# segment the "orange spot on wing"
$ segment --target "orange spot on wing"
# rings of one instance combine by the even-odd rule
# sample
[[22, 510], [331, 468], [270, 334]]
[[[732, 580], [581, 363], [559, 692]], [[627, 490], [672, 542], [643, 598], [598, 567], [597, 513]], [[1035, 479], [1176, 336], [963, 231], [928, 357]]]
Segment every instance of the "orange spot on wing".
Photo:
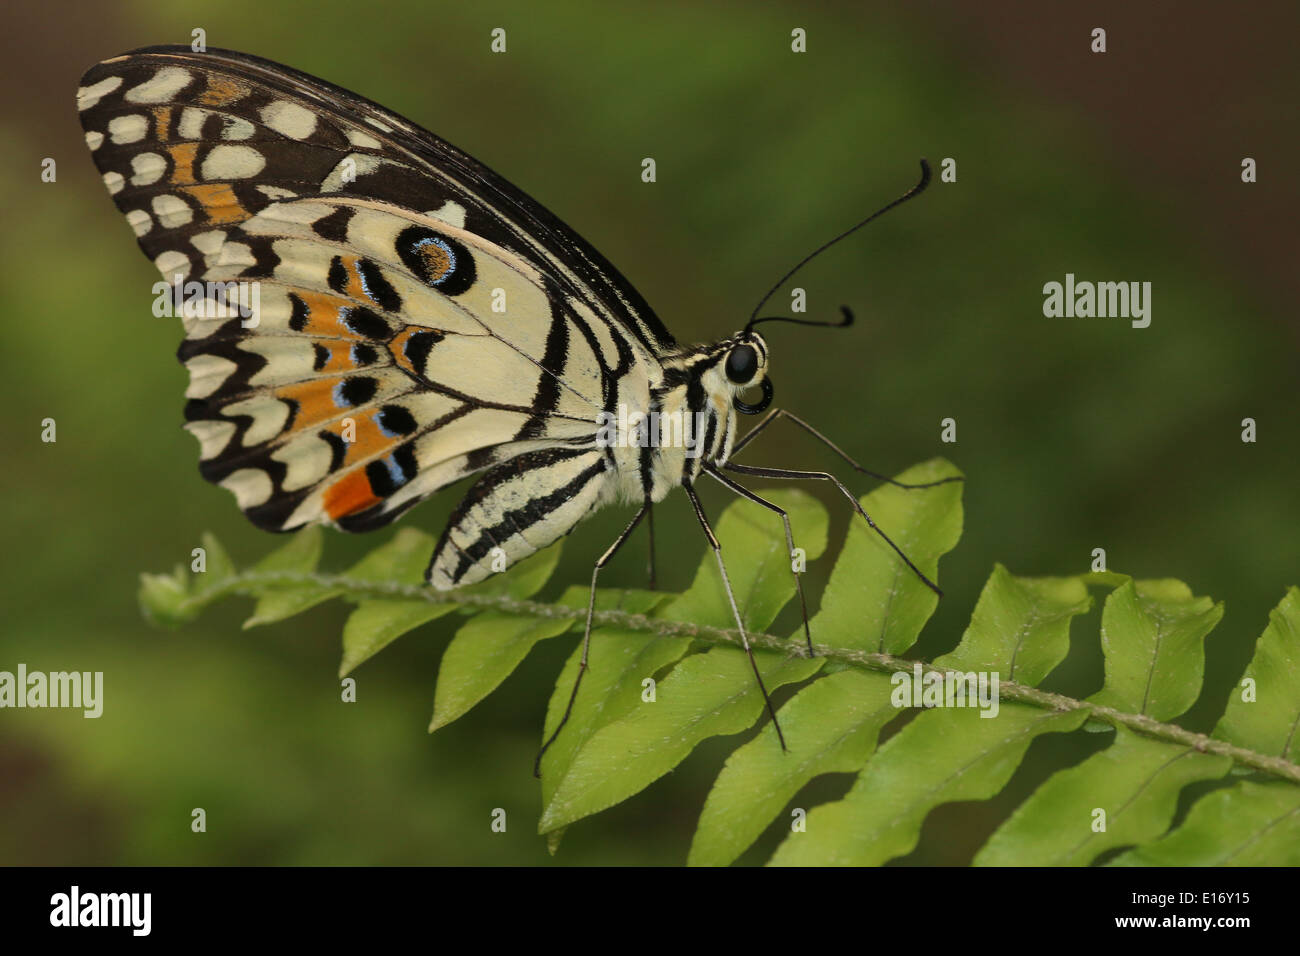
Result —
[[171, 106], [159, 106], [154, 108], [153, 113], [155, 121], [155, 135], [158, 140], [164, 142], [168, 139], [171, 114]]
[[187, 142], [169, 146], [168, 150], [173, 162], [173, 168], [171, 182], [178, 185], [188, 185], [196, 182], [193, 170], [193, 165], [199, 146], [198, 142]]
[[207, 89], [196, 99], [200, 105], [220, 107], [235, 102], [248, 94], [248, 89], [230, 78], [216, 75], [209, 75]]
[[448, 251], [437, 243], [432, 242], [425, 244], [419, 248], [419, 253], [426, 261], [429, 273], [428, 278], [430, 282], [436, 282], [443, 278], [451, 268], [452, 262]]
[[373, 494], [368, 478], [363, 470], [357, 470], [340, 479], [323, 492], [323, 505], [330, 518], [334, 520], [363, 510], [378, 503], [382, 500]]
[[360, 258], [356, 256], [341, 256], [341, 263], [346, 271], [347, 279], [344, 292], [350, 298], [363, 301], [372, 301], [365, 291], [357, 267]]
[[387, 343], [387, 347], [394, 361], [397, 366], [410, 372], [416, 371], [405, 355], [405, 345], [410, 336], [414, 331], [413, 327], [407, 326]]
[[[354, 423], [353, 440], [347, 443], [344, 466], [365, 460], [375, 455], [388, 450], [397, 443], [394, 439], [384, 436], [370, 415], [350, 415]], [[342, 422], [327, 427], [329, 430], [343, 437]]]
[[312, 427], [322, 422], [331, 420], [345, 413], [349, 410], [339, 408], [334, 402], [333, 391], [340, 378], [330, 378], [321, 380], [299, 383], [282, 387], [276, 390], [277, 398], [289, 400], [297, 403], [298, 411], [294, 419], [293, 429], [295, 432]]
[[406, 354], [405, 350], [407, 342], [415, 333], [431, 331], [429, 327], [408, 325], [388, 342], [387, 346], [396, 365], [405, 370], [414, 374], [420, 374]]
[[308, 310], [308, 320], [301, 332], [313, 336], [331, 338], [344, 338], [351, 340], [361, 339], [339, 321], [340, 308], [349, 304], [345, 300], [333, 295], [305, 290], [295, 290], [295, 294], [304, 302]]
[[184, 187], [181, 191], [187, 193], [197, 200], [210, 222], [221, 225], [242, 222], [250, 217], [249, 212], [244, 208], [236, 197], [230, 184], [226, 183], [210, 183]]
[[350, 343], [326, 342], [317, 343], [329, 351], [329, 358], [321, 370], [323, 372], [339, 372], [353, 370], [356, 366], [351, 357], [351, 347]]

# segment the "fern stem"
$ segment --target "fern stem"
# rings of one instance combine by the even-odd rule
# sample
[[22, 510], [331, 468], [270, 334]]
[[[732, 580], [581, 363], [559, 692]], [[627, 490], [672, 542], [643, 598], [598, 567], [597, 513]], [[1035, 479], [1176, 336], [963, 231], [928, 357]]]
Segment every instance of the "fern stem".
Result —
[[[455, 601], [448, 601], [449, 594], [421, 585], [354, 579], [343, 575], [247, 571], [235, 574], [183, 600], [178, 609], [188, 617], [225, 596], [240, 594], [258, 597], [269, 588], [302, 586], [341, 591], [348, 600], [398, 599], [496, 610], [511, 614], [549, 619], [578, 616], [577, 608], [466, 590], [455, 593]], [[1087, 711], [1091, 718], [1202, 752], [1227, 756], [1238, 764], [1300, 784], [1300, 766], [1282, 758], [1256, 752], [1140, 714], [1130, 713], [1009, 681], [999, 681], [999, 697], [1054, 711]], [[652, 633], [662, 637], [688, 637], [708, 643], [742, 645], [740, 631], [658, 618], [616, 610], [596, 610], [592, 624]], [[913, 671], [918, 661], [885, 654], [814, 644], [815, 655], [868, 669], [886, 672]], [[808, 657], [804, 644], [768, 633], [748, 633], [750, 645], [794, 657]], [[920, 661], [923, 672], [945, 673], [944, 669]]]

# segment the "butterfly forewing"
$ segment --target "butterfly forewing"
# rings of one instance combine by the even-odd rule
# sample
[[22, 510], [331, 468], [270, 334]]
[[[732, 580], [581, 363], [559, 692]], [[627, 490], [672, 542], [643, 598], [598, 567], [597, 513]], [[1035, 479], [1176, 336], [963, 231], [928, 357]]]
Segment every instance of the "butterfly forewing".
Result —
[[662, 373], [657, 358], [673, 349], [672, 338], [626, 280], [571, 230], [486, 167], [401, 117], [318, 79], [243, 54], [156, 47], [103, 62], [87, 73], [77, 99], [87, 140], [110, 193], [166, 281], [257, 284], [257, 314], [220, 319], [188, 315], [179, 356], [191, 373], [186, 426], [200, 439], [203, 476], [233, 491], [243, 511], [261, 527], [286, 531], [317, 520], [355, 531], [381, 526], [427, 495], [469, 474], [486, 471], [452, 519], [431, 571], [434, 583], [451, 587], [488, 574], [485, 553], [499, 546], [511, 563], [556, 539], [609, 494], [606, 459], [592, 448], [596, 415], [624, 400], [639, 408]]

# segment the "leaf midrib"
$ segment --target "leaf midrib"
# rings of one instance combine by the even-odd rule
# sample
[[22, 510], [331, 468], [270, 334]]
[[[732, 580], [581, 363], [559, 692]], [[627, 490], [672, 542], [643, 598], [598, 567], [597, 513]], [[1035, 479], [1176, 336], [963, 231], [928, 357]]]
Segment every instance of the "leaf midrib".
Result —
[[[242, 594], [257, 598], [268, 590], [285, 587], [321, 587], [342, 589], [345, 599], [357, 602], [376, 597], [399, 598], [506, 611], [513, 614], [542, 617], [573, 617], [573, 609], [504, 595], [460, 593], [453, 599], [427, 586], [300, 572], [266, 572], [244, 571], [235, 574], [177, 602], [177, 617], [193, 616], [207, 606], [229, 595]], [[1300, 784], [1300, 764], [1159, 721], [1141, 713], [1129, 713], [1110, 706], [1044, 691], [1008, 680], [999, 684], [1000, 697], [1054, 712], [1084, 710], [1094, 719], [1203, 752], [1225, 755], [1242, 765], [1271, 774], [1294, 784]], [[686, 636], [712, 644], [744, 645], [739, 631], [614, 610], [597, 611], [593, 614], [593, 625], [611, 625], [667, 637]], [[911, 672], [919, 662], [925, 671], [944, 673], [944, 669], [919, 661], [854, 649], [814, 644], [815, 655], [862, 668], [886, 672]], [[756, 632], [747, 634], [750, 645], [794, 657], [807, 657], [807, 648], [778, 635]]]

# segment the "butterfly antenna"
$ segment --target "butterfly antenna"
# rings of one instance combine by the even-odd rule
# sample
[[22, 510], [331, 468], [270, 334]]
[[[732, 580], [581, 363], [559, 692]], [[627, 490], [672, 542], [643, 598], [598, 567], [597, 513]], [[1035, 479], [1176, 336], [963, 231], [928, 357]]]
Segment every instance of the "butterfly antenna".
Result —
[[854, 321], [854, 315], [847, 305], [841, 305], [842, 319], [835, 321], [825, 321], [802, 319], [778, 315], [755, 318], [751, 318], [746, 327], [746, 332], [754, 326], [768, 321], [781, 321], [801, 325], [827, 327], [844, 327], [851, 326]]
[[852, 315], [846, 307], [842, 307], [845, 314], [845, 321], [837, 322], [817, 322], [776, 316], [757, 318], [758, 312], [763, 306], [777, 291], [783, 285], [808, 263], [832, 246], [851, 235], [859, 229], [880, 216], [924, 191], [931, 179], [931, 168], [923, 157], [920, 161], [921, 175], [919, 182], [902, 195], [840, 234], [820, 246], [801, 260], [775, 283], [755, 307], [745, 328], [746, 332], [759, 322], [779, 319], [805, 325], [842, 326], [852, 324]]

